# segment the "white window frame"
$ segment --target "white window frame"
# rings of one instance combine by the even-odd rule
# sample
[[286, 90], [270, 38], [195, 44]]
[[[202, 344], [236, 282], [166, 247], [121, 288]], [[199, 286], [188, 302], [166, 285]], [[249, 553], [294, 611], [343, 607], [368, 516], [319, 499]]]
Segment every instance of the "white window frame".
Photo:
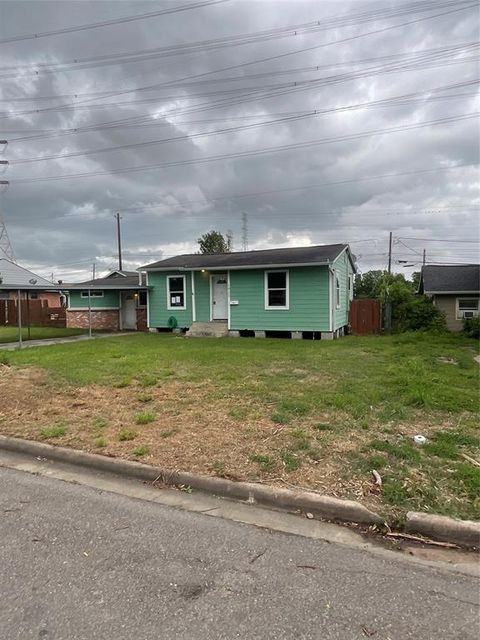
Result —
[[[186, 301], [187, 297], [186, 292], [186, 275], [169, 275], [166, 279], [167, 310], [186, 310]], [[184, 302], [183, 306], [171, 306], [170, 301], [171, 297], [170, 292], [170, 279], [177, 279], [180, 278], [183, 280], [183, 296]]]
[[341, 289], [340, 280], [338, 276], [339, 275], [335, 273], [335, 297], [336, 309], [340, 309], [341, 305]]
[[[265, 310], [289, 310], [289, 269], [276, 269], [274, 270], [268, 270], [264, 272], [264, 302]], [[268, 273], [286, 273], [286, 284], [285, 288], [286, 296], [286, 306], [277, 306], [279, 305], [271, 306], [269, 304], [269, 298], [268, 294], [269, 290], [284, 290], [284, 288], [275, 288], [269, 289], [268, 284]]]
[[[463, 300], [475, 300], [474, 296], [473, 297], [464, 296], [456, 298], [456, 320], [462, 320], [465, 318], [464, 311], [474, 311], [473, 316], [475, 317], [479, 315], [480, 298], [476, 299], [477, 304], [476, 309], [470, 308], [472, 309], [466, 309], [460, 310], [459, 306], [459, 302]], [[470, 315], [466, 317], [471, 317]]]
[[88, 290], [82, 290], [80, 293], [80, 297], [85, 299], [90, 297], [91, 298], [103, 298], [104, 296], [104, 291], [102, 290], [90, 290], [90, 294]]

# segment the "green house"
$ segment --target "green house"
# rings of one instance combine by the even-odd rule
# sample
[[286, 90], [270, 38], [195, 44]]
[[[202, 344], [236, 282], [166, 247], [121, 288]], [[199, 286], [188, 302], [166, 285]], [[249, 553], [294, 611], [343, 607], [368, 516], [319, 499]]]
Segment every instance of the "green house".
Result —
[[169, 329], [186, 330], [189, 336], [254, 335], [258, 337], [273, 336], [285, 336], [295, 338], [331, 339], [344, 334], [348, 324], [349, 307], [353, 296], [353, 278], [356, 270], [354, 258], [347, 244], [328, 245], [216, 254], [191, 254], [178, 256], [153, 263], [141, 268], [147, 273], [148, 296], [147, 325], [151, 331]]

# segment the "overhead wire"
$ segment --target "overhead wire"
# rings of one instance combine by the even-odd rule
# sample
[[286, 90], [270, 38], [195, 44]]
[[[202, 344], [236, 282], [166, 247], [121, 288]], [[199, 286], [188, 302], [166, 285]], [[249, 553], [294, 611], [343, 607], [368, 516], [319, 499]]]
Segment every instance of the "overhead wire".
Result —
[[361, 132], [347, 135], [276, 146], [226, 154], [219, 154], [212, 156], [151, 164], [97, 171], [29, 178], [16, 178], [9, 183], [21, 184], [52, 181], [128, 173], [133, 173], [165, 168], [209, 163], [218, 161], [251, 157], [297, 149], [303, 149], [320, 145], [351, 141], [374, 136], [419, 129], [426, 127], [468, 120], [479, 116], [480, 112], [472, 112], [433, 120], [418, 122], [402, 126]]
[[38, 157], [28, 157], [11, 160], [9, 164], [14, 165], [74, 157], [85, 156], [115, 151], [142, 148], [150, 146], [183, 141], [189, 141], [197, 138], [228, 134], [268, 126], [291, 123], [308, 118], [317, 117], [327, 114], [379, 107], [405, 105], [410, 104], [409, 97], [414, 99], [426, 94], [447, 91], [453, 88], [459, 88], [478, 84], [480, 80], [475, 80], [432, 88], [422, 91], [399, 95], [377, 100], [338, 107], [329, 109], [315, 110], [297, 115], [287, 116], [265, 121], [197, 133], [193, 133], [154, 140], [124, 144], [90, 150], [86, 150], [46, 155]]
[[146, 13], [105, 20], [94, 23], [90, 23], [68, 27], [42, 32], [36, 32], [28, 34], [12, 36], [0, 39], [0, 45], [10, 43], [38, 39], [58, 35], [62, 35], [126, 23], [158, 17], [164, 15], [168, 15], [228, 2], [230, 0], [202, 0], [202, 2], [191, 3], [186, 5], [177, 6]]

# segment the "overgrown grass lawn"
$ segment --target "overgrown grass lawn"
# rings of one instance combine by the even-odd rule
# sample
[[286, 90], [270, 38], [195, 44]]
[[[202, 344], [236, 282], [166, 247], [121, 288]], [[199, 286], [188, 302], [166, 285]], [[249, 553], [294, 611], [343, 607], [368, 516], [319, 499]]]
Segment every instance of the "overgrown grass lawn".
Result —
[[[59, 338], [86, 333], [84, 329], [62, 328], [48, 327], [32, 326], [29, 333], [28, 328], [24, 327], [22, 329], [22, 339], [25, 340], [30, 339], [34, 340], [52, 338]], [[0, 344], [14, 342], [18, 341], [19, 332], [17, 326], [0, 326]]]
[[[0, 368], [0, 431], [6, 434], [42, 440], [105, 454], [141, 459], [153, 464], [237, 479], [307, 487], [336, 496], [355, 498], [393, 518], [401, 518], [408, 509], [425, 510], [478, 519], [480, 515], [480, 469], [472, 460], [480, 461], [479, 365], [474, 360], [479, 344], [461, 337], [411, 334], [390, 337], [344, 338], [333, 342], [260, 339], [195, 339], [159, 334], [135, 335], [8, 353], [8, 363]], [[420, 447], [412, 441], [415, 434], [425, 435], [428, 443]], [[373, 468], [382, 476], [382, 488], [373, 483]]]

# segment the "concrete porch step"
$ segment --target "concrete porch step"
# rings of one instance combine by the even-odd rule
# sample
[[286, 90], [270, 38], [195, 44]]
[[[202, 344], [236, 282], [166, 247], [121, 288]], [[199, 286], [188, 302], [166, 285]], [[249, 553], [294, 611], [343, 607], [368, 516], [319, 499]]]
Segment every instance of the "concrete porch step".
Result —
[[186, 337], [223, 337], [228, 336], [228, 323], [225, 321], [214, 321], [210, 322], [194, 322], [186, 333]]

